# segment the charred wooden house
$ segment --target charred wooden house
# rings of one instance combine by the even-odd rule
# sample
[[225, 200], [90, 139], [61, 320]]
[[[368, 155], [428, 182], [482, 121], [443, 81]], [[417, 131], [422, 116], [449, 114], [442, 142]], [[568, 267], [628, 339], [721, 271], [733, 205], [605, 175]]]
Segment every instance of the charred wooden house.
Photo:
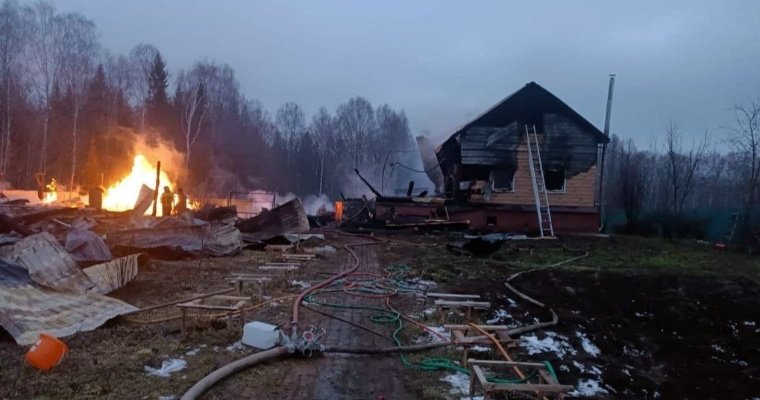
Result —
[[[595, 232], [599, 225], [598, 193], [600, 184], [597, 167], [599, 150], [609, 140], [601, 131], [558, 98], [535, 82], [531, 82], [462, 127], [435, 150], [444, 178], [443, 184], [445, 196], [461, 206], [451, 210], [459, 218], [469, 219], [471, 228], [478, 229], [492, 227], [499, 230], [522, 231]], [[550, 219], [549, 225], [540, 221]]]

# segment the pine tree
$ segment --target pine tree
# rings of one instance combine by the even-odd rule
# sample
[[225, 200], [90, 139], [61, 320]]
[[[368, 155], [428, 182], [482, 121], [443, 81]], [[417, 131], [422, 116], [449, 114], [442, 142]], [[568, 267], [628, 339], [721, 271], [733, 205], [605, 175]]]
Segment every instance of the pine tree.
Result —
[[167, 94], [168, 82], [168, 73], [164, 62], [160, 53], [156, 53], [152, 67], [148, 77], [148, 95], [147, 102], [148, 118], [149, 122], [152, 126], [160, 128], [164, 123], [167, 117], [168, 107], [168, 98]]

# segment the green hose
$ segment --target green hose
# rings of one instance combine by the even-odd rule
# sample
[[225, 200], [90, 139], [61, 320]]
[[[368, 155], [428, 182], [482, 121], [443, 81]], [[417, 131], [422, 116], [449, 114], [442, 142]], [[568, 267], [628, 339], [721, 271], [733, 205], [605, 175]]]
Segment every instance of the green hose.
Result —
[[[315, 295], [325, 293], [345, 292], [343, 289], [328, 289], [333, 286], [343, 284], [345, 280], [338, 280], [323, 290], [310, 294], [303, 299], [307, 303], [341, 309], [367, 310], [376, 313], [369, 318], [373, 323], [382, 324], [396, 324], [395, 328], [391, 335], [393, 342], [399, 347], [403, 345], [399, 335], [404, 327], [403, 320], [400, 313], [384, 308], [369, 306], [352, 306], [316, 300]], [[401, 276], [408, 271], [408, 266], [397, 264], [388, 266], [394, 276], [389, 282], [380, 282], [376, 279], [366, 280], [355, 280], [351, 282], [370, 282], [369, 286], [350, 288], [348, 292], [366, 293], [376, 295], [386, 295], [390, 293], [405, 293], [416, 292], [420, 290], [402, 281]], [[456, 361], [442, 357], [426, 357], [417, 363], [410, 362], [403, 353], [400, 357], [403, 364], [407, 367], [425, 371], [446, 371], [459, 372], [470, 375], [469, 369], [463, 367]], [[489, 377], [489, 381], [495, 383], [523, 383], [534, 377], [538, 371], [534, 371], [523, 379], [513, 379]], [[548, 365], [549, 372], [554, 375], [553, 369]]]

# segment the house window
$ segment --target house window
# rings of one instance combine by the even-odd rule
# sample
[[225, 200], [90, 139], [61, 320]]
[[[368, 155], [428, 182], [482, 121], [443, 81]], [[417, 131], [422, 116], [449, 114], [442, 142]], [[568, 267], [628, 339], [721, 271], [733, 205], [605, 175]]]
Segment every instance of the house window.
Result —
[[565, 187], [566, 179], [565, 172], [566, 172], [564, 168], [553, 168], [544, 171], [544, 179], [545, 187], [548, 192], [565, 192]]
[[510, 192], [514, 190], [514, 170], [499, 169], [497, 170], [492, 170], [489, 178], [493, 190], [501, 192]]

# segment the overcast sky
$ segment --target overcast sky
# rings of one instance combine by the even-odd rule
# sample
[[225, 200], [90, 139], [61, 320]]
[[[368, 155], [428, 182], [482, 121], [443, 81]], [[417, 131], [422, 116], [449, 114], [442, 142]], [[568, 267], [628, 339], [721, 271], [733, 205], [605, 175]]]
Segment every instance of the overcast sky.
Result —
[[602, 129], [609, 73], [617, 74], [611, 131], [623, 137], [634, 137], [640, 147], [648, 147], [654, 138], [662, 135], [669, 120], [678, 122], [686, 134], [701, 134], [707, 128], [720, 139], [733, 119], [731, 107], [760, 97], [760, 1], [533, 1], [329, 1], [319, 1], [55, 0], [58, 10], [81, 12], [96, 22], [103, 45], [116, 53], [126, 53], [139, 42], [157, 45], [172, 72], [204, 57], [232, 65], [246, 96], [260, 100], [272, 113], [287, 100], [299, 103], [310, 117], [322, 104], [331, 110], [356, 94], [366, 97], [375, 105], [386, 103], [406, 111], [414, 135], [428, 129], [435, 136], [442, 137], [531, 80], [538, 82]]

